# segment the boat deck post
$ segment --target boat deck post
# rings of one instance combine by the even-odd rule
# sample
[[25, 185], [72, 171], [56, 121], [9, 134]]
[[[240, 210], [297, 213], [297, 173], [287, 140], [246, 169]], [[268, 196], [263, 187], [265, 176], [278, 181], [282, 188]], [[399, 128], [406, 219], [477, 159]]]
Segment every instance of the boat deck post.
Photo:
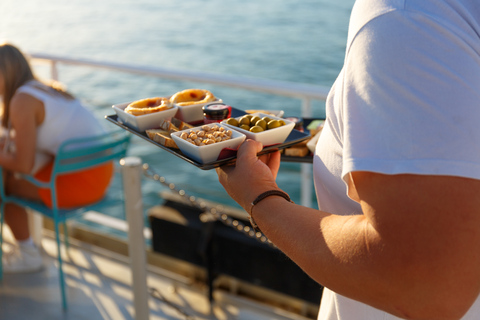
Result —
[[146, 246], [143, 232], [144, 228], [144, 223], [143, 206], [141, 189], [142, 161], [139, 157], [127, 157], [120, 160], [123, 183], [125, 207], [126, 218], [128, 223], [128, 249], [130, 261], [135, 315], [135, 320], [145, 320], [149, 319], [148, 295], [147, 285]]

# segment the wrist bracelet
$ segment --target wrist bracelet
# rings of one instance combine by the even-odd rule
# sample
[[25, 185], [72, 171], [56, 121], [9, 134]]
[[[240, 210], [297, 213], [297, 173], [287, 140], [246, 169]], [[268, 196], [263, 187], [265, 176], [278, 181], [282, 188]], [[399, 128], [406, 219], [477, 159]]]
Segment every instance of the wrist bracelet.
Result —
[[270, 190], [261, 194], [255, 198], [251, 204], [252, 205], [250, 209], [249, 219], [252, 226], [256, 231], [259, 231], [258, 225], [255, 222], [253, 218], [253, 209], [256, 204], [268, 197], [273, 196], [278, 196], [282, 197], [288, 201], [292, 203], [293, 203], [288, 194], [280, 190]]

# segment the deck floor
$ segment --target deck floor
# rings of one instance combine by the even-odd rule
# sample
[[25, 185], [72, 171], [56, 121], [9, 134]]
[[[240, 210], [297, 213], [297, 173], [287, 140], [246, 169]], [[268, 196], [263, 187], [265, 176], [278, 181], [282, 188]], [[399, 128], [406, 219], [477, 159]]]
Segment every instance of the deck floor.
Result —
[[[62, 254], [64, 258], [64, 269], [66, 276], [68, 303], [68, 311], [62, 311], [58, 275], [55, 240], [45, 235], [42, 240], [45, 268], [39, 272], [28, 274], [5, 274], [0, 285], [0, 320], [29, 319], [111, 319], [118, 320], [134, 318], [133, 298], [131, 288], [131, 274], [126, 257], [82, 243], [72, 241], [68, 254]], [[268, 319], [307, 319], [295, 314], [220, 291], [215, 291], [215, 303], [211, 307], [206, 294], [206, 288], [190, 283], [188, 279], [166, 272], [149, 272], [147, 283], [149, 287], [158, 290], [168, 302], [162, 301], [150, 296], [148, 304], [150, 308], [150, 319], [216, 319], [220, 320], [239, 319], [253, 319], [257, 320]]]

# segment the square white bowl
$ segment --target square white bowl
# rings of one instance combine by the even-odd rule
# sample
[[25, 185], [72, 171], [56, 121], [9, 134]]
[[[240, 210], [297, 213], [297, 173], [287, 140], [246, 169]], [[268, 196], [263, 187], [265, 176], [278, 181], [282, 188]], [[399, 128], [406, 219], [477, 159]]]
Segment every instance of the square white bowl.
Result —
[[223, 103], [222, 99], [218, 99], [210, 102], [196, 104], [185, 106], [181, 106], [175, 105], [179, 108], [175, 116], [175, 118], [177, 118], [185, 122], [194, 124], [196, 123], [203, 122], [204, 117], [203, 110], [203, 106], [214, 103]]
[[[253, 113], [252, 116], [257, 116], [261, 118], [268, 117], [273, 120], [283, 120], [285, 123], [285, 125], [275, 128], [256, 133], [233, 126], [226, 123], [226, 120], [222, 121], [222, 125], [223, 124], [246, 135], [247, 139], [251, 139], [257, 141], [262, 142], [263, 146], [268, 146], [283, 143], [287, 138], [291, 132], [295, 125], [295, 123], [286, 119], [281, 118], [262, 113]], [[237, 121], [244, 116], [236, 117]]]
[[240, 144], [245, 140], [246, 136], [238, 131], [232, 129], [224, 124], [218, 123], [205, 124], [211, 127], [216, 125], [232, 131], [231, 139], [207, 145], [199, 146], [193, 144], [181, 138], [180, 135], [184, 132], [188, 132], [192, 130], [196, 131], [201, 129], [202, 126], [192, 128], [192, 129], [183, 130], [178, 132], [171, 133], [172, 138], [184, 155], [199, 163], [204, 164], [217, 161], [222, 149], [226, 148], [237, 149]]
[[124, 109], [131, 103], [127, 102], [127, 103], [118, 104], [112, 106], [118, 117], [117, 121], [122, 123], [129, 127], [133, 128], [140, 132], [150, 129], [159, 127], [162, 120], [169, 120], [176, 114], [178, 110], [178, 106], [173, 106], [172, 108], [148, 114], [137, 116], [135, 116], [124, 111]]

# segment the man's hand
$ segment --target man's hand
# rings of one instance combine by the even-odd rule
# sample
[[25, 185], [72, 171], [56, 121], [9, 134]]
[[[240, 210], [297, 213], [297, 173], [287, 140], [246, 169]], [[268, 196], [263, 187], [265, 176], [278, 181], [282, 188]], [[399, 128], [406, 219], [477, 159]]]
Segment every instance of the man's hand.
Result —
[[275, 181], [280, 165], [280, 152], [275, 152], [266, 154], [259, 156], [256, 155], [263, 149], [263, 145], [259, 142], [251, 140], [246, 140], [238, 149], [236, 164], [232, 166], [223, 166], [216, 169], [220, 182], [230, 196], [246, 210], [249, 211], [251, 202], [262, 192], [278, 188]]

